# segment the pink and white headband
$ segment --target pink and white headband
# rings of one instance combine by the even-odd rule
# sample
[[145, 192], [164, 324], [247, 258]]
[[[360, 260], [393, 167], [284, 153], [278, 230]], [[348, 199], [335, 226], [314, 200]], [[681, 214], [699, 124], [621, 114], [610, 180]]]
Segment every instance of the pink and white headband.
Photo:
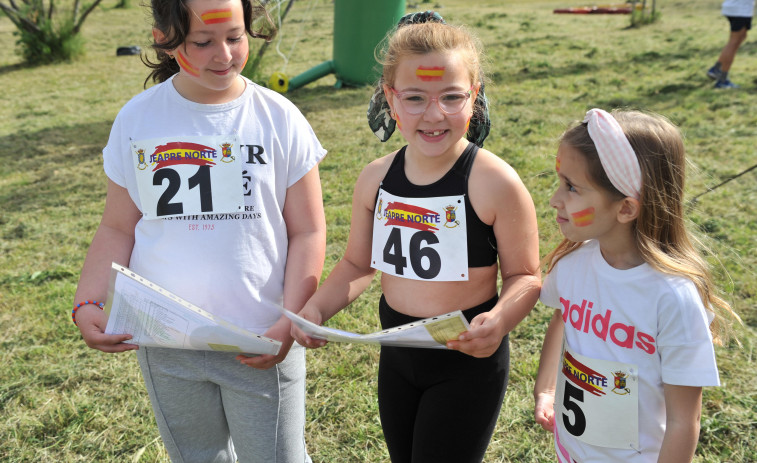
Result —
[[642, 182], [640, 166], [636, 155], [631, 145], [620, 126], [614, 117], [606, 111], [596, 108], [588, 111], [583, 122], [587, 123], [588, 132], [595, 145], [602, 165], [611, 183], [624, 195], [639, 200]]

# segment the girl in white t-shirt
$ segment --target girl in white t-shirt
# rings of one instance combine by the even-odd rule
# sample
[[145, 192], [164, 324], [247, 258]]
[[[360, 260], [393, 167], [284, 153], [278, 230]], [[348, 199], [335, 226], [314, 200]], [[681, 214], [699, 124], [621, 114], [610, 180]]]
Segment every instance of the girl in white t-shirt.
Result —
[[612, 114], [592, 108], [581, 123], [564, 132], [555, 162], [560, 185], [550, 200], [565, 240], [546, 257], [550, 265], [539, 299], [547, 306], [556, 308], [545, 337], [535, 389], [535, 421], [553, 434], [559, 462], [691, 462], [697, 445], [703, 386], [720, 385], [712, 342], [724, 324], [719, 314], [711, 324], [714, 311], [733, 315], [728, 304], [717, 296], [706, 264], [695, 249], [683, 223], [685, 154], [681, 135], [675, 126], [663, 117], [635, 111], [616, 111]]
[[233, 324], [281, 342], [278, 354], [249, 356], [227, 351], [226, 346], [210, 351], [140, 346], [136, 353], [163, 441], [172, 462], [220, 462], [253, 461], [302, 463], [310, 461], [305, 448], [305, 349], [294, 345], [289, 322], [277, 309], [282, 306], [297, 312], [316, 289], [324, 262], [326, 233], [318, 164], [326, 153], [300, 111], [288, 99], [241, 76], [249, 54], [249, 37], [262, 37], [251, 28], [265, 10], [247, 0], [151, 0], [155, 62], [146, 60], [156, 84], [130, 100], [116, 116], [103, 157], [108, 186], [103, 215], [83, 266], [72, 315], [87, 346], [105, 352], [136, 350], [131, 334], [105, 334], [107, 318], [102, 310], [112, 262], [122, 265], [210, 313]]

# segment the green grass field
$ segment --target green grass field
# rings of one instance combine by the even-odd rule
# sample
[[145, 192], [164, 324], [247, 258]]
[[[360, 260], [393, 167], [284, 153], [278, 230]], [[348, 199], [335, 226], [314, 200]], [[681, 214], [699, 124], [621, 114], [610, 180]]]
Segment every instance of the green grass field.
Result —
[[[115, 0], [106, 0], [83, 25], [87, 54], [76, 62], [43, 67], [25, 67], [14, 52], [13, 24], [0, 16], [0, 348], [0, 462], [167, 462], [134, 355], [108, 355], [86, 348], [69, 317], [79, 270], [102, 211], [106, 181], [99, 156], [116, 113], [129, 98], [142, 90], [147, 71], [137, 57], [116, 57], [117, 46], [141, 45], [145, 50], [151, 39], [149, 17], [143, 8], [114, 9]], [[575, 0], [478, 0], [441, 0], [417, 5], [407, 11], [436, 8], [449, 22], [468, 25], [485, 44], [492, 129], [485, 146], [515, 167], [536, 201], [543, 255], [560, 240], [548, 200], [557, 182], [553, 172], [557, 138], [571, 121], [581, 118], [588, 108], [639, 107], [664, 114], [682, 128], [690, 160], [687, 194], [690, 199], [755, 164], [757, 135], [757, 43], [752, 35], [741, 48], [731, 71], [732, 80], [743, 87], [734, 91], [715, 91], [704, 73], [715, 61], [728, 36], [727, 22], [719, 13], [720, 0], [670, 0], [657, 2], [661, 21], [641, 28], [630, 28], [626, 15], [554, 15], [553, 8], [588, 4]], [[754, 347], [757, 342], [757, 257], [757, 171], [753, 171], [702, 196], [690, 208], [691, 227], [710, 251], [707, 256], [723, 294], [745, 321], [736, 331], [739, 342], [716, 348], [723, 387], [705, 389], [697, 462], [757, 462], [757, 388]], [[309, 353], [306, 439], [315, 462], [388, 462], [376, 406], [377, 347], [332, 344]], [[348, 233], [352, 186], [364, 164], [402, 145], [400, 134], [382, 145], [369, 130], [365, 117], [371, 87], [335, 89], [333, 74], [287, 94], [310, 121], [329, 154], [320, 166], [328, 224], [326, 275], [343, 253]], [[511, 335], [512, 361], [510, 385], [486, 462], [554, 462], [550, 438], [533, 422], [531, 396], [542, 338], [551, 311], [540, 304]], [[265, 53], [259, 75], [264, 82], [275, 71], [294, 76], [332, 57], [333, 2], [325, 0], [299, 0], [292, 9], [278, 38]], [[362, 333], [379, 329], [376, 303], [379, 292], [376, 285], [328, 324]]]

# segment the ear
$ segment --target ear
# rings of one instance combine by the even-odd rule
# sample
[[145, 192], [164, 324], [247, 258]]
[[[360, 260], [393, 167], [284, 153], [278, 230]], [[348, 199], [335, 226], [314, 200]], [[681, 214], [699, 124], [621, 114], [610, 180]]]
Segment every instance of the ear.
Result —
[[[162, 31], [156, 28], [152, 28], [152, 33], [155, 44], [162, 44], [168, 41], [170, 39]], [[173, 50], [161, 50], [171, 59], [175, 59], [175, 49]]]
[[166, 38], [165, 34], [157, 28], [152, 28], [152, 33], [154, 40], [155, 43], [158, 44], [165, 42]]
[[385, 98], [390, 108], [390, 116], [394, 119], [395, 110], [394, 109], [394, 104], [393, 93], [390, 87], [386, 84], [382, 84], [382, 90], [383, 88]]
[[479, 92], [481, 88], [481, 84], [480, 82], [474, 86], [472, 95], [472, 99], [475, 103], [475, 101]]
[[620, 207], [617, 214], [617, 220], [621, 223], [629, 223], [637, 219], [640, 212], [640, 205], [639, 201], [631, 197], [627, 197], [621, 200]]

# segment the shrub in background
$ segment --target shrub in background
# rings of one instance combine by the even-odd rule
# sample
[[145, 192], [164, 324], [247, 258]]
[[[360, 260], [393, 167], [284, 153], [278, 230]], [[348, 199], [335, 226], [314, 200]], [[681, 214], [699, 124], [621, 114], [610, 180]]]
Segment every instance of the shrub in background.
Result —
[[84, 50], [83, 40], [79, 33], [86, 18], [102, 0], [97, 0], [82, 9], [81, 0], [75, 0], [69, 17], [66, 12], [59, 12], [54, 6], [53, 0], [49, 0], [47, 4], [42, 0], [22, 0], [18, 5], [15, 1], [11, 0], [8, 4], [0, 0], [0, 8], [13, 23], [17, 29], [14, 33], [17, 37], [18, 52], [28, 64], [46, 64], [63, 61], [70, 61], [83, 54]]

